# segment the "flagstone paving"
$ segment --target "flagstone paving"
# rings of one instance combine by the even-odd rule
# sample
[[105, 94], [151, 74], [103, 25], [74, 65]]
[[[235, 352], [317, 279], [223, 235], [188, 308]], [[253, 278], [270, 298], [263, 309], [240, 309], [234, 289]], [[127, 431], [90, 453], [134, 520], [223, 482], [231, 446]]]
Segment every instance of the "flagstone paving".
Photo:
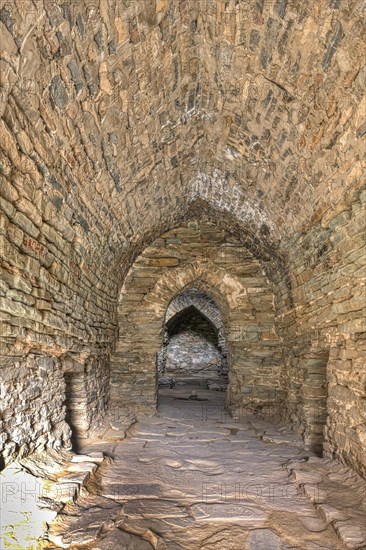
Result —
[[[142, 550], [150, 548], [173, 550], [273, 550], [277, 549], [336, 550], [347, 548], [364, 548], [359, 540], [354, 547], [343, 544], [332, 527], [317, 511], [311, 499], [298, 488], [289, 474], [300, 467], [310, 457], [315, 463], [319, 460], [312, 451], [303, 444], [301, 439], [281, 423], [268, 418], [250, 417], [234, 420], [224, 410], [224, 393], [197, 388], [197, 399], [190, 399], [191, 389], [186, 387], [164, 389], [159, 398], [159, 413], [153, 418], [144, 417], [130, 427], [125, 438], [89, 441], [81, 451], [87, 453], [102, 451], [111, 458], [102, 464], [88, 486], [89, 494], [79, 496], [77, 502], [68, 504], [52, 525], [50, 538], [65, 548], [93, 548], [101, 550], [124, 548]], [[321, 473], [309, 473], [314, 491], [323, 478]]]

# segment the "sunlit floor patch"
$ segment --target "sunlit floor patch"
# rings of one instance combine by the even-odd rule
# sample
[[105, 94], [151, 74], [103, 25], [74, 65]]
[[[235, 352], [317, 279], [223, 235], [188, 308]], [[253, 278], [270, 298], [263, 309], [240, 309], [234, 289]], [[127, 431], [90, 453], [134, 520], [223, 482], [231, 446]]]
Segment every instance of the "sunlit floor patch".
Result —
[[32, 549], [37, 547], [37, 541], [44, 533], [48, 524], [56, 517], [57, 512], [41, 508], [41, 496], [43, 489], [43, 481], [29, 473], [17, 464], [11, 464], [0, 473], [0, 497], [1, 501], [0, 516], [0, 546], [1, 550], [6, 549], [16, 550], [21, 549]]

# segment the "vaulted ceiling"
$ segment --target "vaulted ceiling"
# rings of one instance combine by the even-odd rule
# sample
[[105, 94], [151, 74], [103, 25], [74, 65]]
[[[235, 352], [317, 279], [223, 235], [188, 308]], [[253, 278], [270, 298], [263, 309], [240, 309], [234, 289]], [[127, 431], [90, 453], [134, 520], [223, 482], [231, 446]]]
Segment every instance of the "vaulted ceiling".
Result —
[[[103, 254], [105, 261], [122, 256], [124, 250], [135, 251], [163, 231], [178, 223], [191, 203], [241, 225], [252, 237], [271, 244], [297, 231], [304, 231], [311, 222], [336, 209], [347, 191], [357, 185], [361, 172], [361, 147], [364, 79], [362, 36], [362, 1], [216, 0], [81, 0], [77, 2], [27, 0], [17, 4], [6, 1], [1, 10], [3, 54], [2, 58], [3, 80], [2, 97], [4, 170], [15, 169], [29, 193], [28, 200], [39, 207], [43, 219], [50, 221], [83, 252]], [[70, 223], [67, 229], [60, 220], [66, 218]]]

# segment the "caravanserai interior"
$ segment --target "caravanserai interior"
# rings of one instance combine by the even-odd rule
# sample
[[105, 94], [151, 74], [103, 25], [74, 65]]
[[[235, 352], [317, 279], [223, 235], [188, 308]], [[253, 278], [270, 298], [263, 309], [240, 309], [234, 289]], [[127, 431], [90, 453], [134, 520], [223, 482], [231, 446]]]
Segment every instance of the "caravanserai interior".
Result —
[[361, 0], [0, 0], [1, 89], [0, 100], [1, 241], [0, 482], [0, 549], [193, 550], [366, 550], [366, 346], [365, 27], [365, 6]]

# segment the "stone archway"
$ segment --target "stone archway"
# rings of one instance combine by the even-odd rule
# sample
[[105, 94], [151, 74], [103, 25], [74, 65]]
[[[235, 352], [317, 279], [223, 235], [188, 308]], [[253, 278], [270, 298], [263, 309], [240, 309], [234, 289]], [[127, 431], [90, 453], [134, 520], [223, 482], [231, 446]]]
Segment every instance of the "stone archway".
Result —
[[[230, 315], [230, 303], [225, 297], [231, 295], [230, 290], [236, 287], [238, 296], [240, 292], [240, 283], [228, 277], [224, 271], [217, 268], [213, 263], [205, 261], [192, 264], [186, 268], [170, 270], [162, 275], [157, 281], [151, 292], [142, 299], [140, 303], [135, 302], [132, 308], [127, 307], [122, 291], [119, 318], [120, 336], [128, 334], [128, 339], [120, 338], [115, 355], [111, 362], [111, 397], [112, 403], [124, 404], [137, 411], [155, 412], [157, 404], [157, 386], [156, 355], [160, 350], [165, 320], [165, 313], [169, 304], [188, 287], [194, 287], [204, 291], [209, 291], [221, 309], [223, 321], [228, 322]], [[127, 368], [120, 371], [121, 361]]]
[[158, 353], [157, 362], [159, 386], [170, 386], [176, 383], [183, 384], [189, 381], [202, 384], [209, 389], [218, 389], [225, 391], [228, 384], [228, 364], [227, 359], [228, 351], [224, 325], [221, 316], [220, 310], [210, 295], [195, 288], [191, 288], [184, 291], [173, 299], [166, 310], [162, 350]]
[[[165, 313], [168, 305], [186, 289], [194, 287], [212, 296], [220, 309], [227, 336], [229, 371], [229, 384], [227, 394], [227, 407], [235, 416], [240, 416], [244, 408], [261, 408], [268, 405], [277, 406], [284, 397], [284, 388], [282, 382], [281, 344], [277, 339], [274, 328], [273, 299], [269, 286], [266, 291], [268, 310], [256, 311], [255, 306], [260, 288], [246, 287], [246, 280], [231, 273], [207, 259], [200, 259], [182, 267], [169, 265], [168, 269], [155, 273], [154, 284], [147, 293], [142, 293], [136, 275], [141, 270], [138, 265], [135, 272], [131, 271], [122, 290], [119, 309], [119, 323], [120, 335], [116, 351], [111, 362], [111, 395], [112, 403], [125, 406], [137, 412], [155, 413], [157, 404], [157, 380], [156, 355], [160, 351], [164, 328]], [[165, 258], [164, 263], [173, 264], [172, 260]], [[152, 263], [151, 257], [147, 262]]]

